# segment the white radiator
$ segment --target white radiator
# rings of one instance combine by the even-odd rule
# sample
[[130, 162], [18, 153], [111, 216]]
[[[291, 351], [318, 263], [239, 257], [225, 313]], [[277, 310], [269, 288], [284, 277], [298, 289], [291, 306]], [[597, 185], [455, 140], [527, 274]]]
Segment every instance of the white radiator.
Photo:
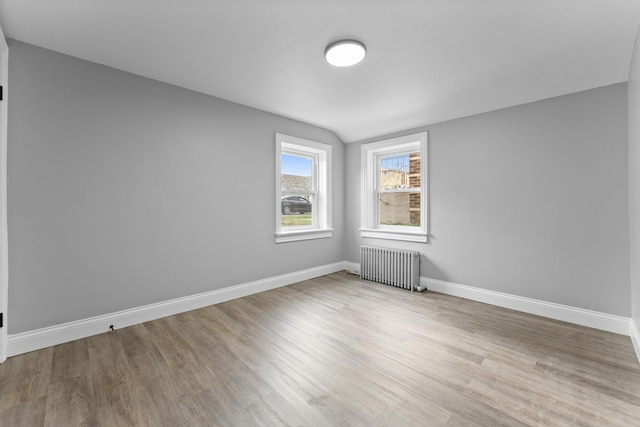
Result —
[[420, 291], [419, 272], [420, 256], [419, 252], [414, 251], [374, 247], [360, 246], [360, 278], [373, 281], [413, 291], [415, 289]]

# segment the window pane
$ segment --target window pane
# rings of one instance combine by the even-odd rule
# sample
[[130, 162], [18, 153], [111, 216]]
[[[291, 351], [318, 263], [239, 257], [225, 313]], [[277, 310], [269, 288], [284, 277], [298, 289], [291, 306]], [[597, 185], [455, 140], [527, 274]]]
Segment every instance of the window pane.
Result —
[[313, 180], [312, 176], [313, 166], [313, 159], [309, 157], [300, 156], [288, 154], [281, 154], [281, 189], [284, 190], [298, 189], [313, 190]]
[[384, 157], [380, 158], [379, 173], [379, 189], [383, 190], [387, 190], [405, 188], [420, 188], [420, 153], [416, 152]]
[[287, 192], [286, 194], [282, 192], [281, 205], [281, 224], [283, 227], [294, 226], [309, 226], [313, 225], [312, 220], [312, 215], [313, 195], [296, 195]]
[[384, 193], [379, 195], [379, 224], [384, 225], [413, 226], [420, 226], [420, 192], [403, 192], [401, 193]]

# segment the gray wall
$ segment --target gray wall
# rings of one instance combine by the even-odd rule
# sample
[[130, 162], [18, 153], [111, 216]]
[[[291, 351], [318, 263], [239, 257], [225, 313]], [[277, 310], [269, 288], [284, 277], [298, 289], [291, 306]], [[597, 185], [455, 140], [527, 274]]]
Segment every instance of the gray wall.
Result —
[[[326, 130], [11, 40], [9, 77], [11, 96], [8, 143], [9, 305], [9, 333], [13, 334], [318, 266], [343, 260], [344, 145], [334, 134]], [[275, 245], [274, 133], [278, 132], [333, 144], [333, 212], [334, 238]]]
[[[422, 244], [360, 238], [360, 142], [345, 146], [329, 131], [11, 40], [11, 109], [9, 117], [8, 190], [9, 251], [9, 330], [12, 334], [238, 284], [347, 259], [357, 263], [359, 244], [412, 248], [422, 252], [422, 276], [630, 317], [632, 295], [636, 325], [640, 311], [640, 287], [636, 278], [630, 290], [627, 149], [640, 151], [640, 123], [630, 120], [627, 146], [627, 86], [621, 84], [402, 132], [429, 131], [430, 244]], [[275, 245], [274, 240], [274, 132], [279, 132], [333, 144], [334, 238]], [[640, 97], [632, 79], [629, 89], [629, 114], [634, 117]], [[640, 196], [634, 190], [640, 180], [631, 179], [631, 211], [640, 210]], [[632, 244], [640, 244], [632, 221]]]
[[627, 135], [627, 87], [624, 83], [407, 131], [405, 134], [427, 129], [429, 138], [430, 243], [424, 244], [360, 238], [358, 230], [360, 219], [360, 143], [348, 144], [346, 152], [346, 225], [347, 261], [358, 262], [359, 244], [415, 249], [422, 253], [421, 276], [623, 316], [630, 316]]
[[629, 143], [629, 192], [630, 226], [631, 268], [631, 291], [632, 319], [638, 332], [640, 329], [640, 33], [636, 38], [631, 67], [628, 86], [628, 121]]

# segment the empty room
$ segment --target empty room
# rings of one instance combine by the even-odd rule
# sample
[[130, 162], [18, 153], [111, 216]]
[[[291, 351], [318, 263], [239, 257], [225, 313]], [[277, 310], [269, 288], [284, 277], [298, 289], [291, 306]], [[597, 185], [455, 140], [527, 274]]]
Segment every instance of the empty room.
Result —
[[0, 426], [640, 426], [640, 2], [636, 0], [203, 0], [0, 0]]

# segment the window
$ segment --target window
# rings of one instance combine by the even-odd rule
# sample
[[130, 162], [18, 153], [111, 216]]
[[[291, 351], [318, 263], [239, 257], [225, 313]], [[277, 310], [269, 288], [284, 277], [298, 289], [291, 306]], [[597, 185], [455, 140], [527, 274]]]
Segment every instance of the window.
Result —
[[420, 133], [362, 145], [361, 152], [362, 173], [361, 236], [365, 237], [422, 242], [427, 242], [427, 201], [426, 197], [427, 133]]
[[332, 237], [331, 221], [331, 146], [329, 145], [277, 133], [276, 138], [276, 243]]

